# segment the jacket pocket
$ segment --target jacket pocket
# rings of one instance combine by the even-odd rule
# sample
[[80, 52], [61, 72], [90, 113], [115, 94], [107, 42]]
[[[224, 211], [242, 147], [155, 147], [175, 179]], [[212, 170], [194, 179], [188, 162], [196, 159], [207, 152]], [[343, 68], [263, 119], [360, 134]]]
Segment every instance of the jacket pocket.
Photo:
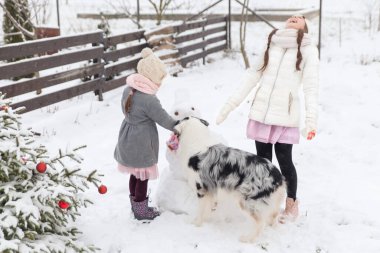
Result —
[[288, 114], [290, 115], [292, 103], [293, 103], [293, 96], [291, 92], [289, 94], [288, 109]]

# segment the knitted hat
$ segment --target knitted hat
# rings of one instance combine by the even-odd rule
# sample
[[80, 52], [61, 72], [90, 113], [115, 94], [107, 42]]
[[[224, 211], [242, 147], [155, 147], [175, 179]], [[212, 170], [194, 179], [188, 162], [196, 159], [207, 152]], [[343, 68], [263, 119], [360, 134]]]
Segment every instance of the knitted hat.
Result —
[[164, 63], [156, 56], [150, 48], [144, 48], [141, 52], [142, 59], [138, 62], [137, 67], [137, 69], [138, 73], [146, 77], [156, 84], [160, 85], [162, 81], [167, 74], [166, 67]]

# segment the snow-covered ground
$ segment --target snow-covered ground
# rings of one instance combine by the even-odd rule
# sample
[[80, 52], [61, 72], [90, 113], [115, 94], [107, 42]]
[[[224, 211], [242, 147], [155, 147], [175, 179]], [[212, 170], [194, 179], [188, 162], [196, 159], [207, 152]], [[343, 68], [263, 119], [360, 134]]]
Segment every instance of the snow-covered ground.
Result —
[[[142, 224], [132, 219], [128, 195], [128, 176], [118, 173], [112, 156], [122, 116], [120, 105], [121, 88], [105, 94], [104, 102], [98, 102], [92, 93], [58, 104], [59, 109], [54, 113], [49, 113], [47, 108], [25, 114], [24, 123], [43, 133], [41, 140], [53, 149], [67, 145], [73, 146], [87, 144], [87, 148], [84, 152], [85, 162], [84, 167], [88, 169], [99, 169], [105, 176], [103, 181], [109, 188], [107, 195], [99, 195], [94, 188], [89, 194], [96, 204], [83, 211], [78, 223], [84, 234], [82, 239], [86, 242], [96, 244], [105, 252], [298, 252], [380, 252], [380, 222], [378, 216], [380, 187], [378, 181], [380, 177], [380, 158], [377, 153], [380, 148], [380, 119], [376, 113], [380, 108], [378, 97], [380, 93], [380, 63], [376, 62], [368, 65], [360, 65], [350, 48], [350, 44], [340, 49], [331, 42], [332, 48], [326, 48], [321, 64], [320, 91], [320, 122], [316, 140], [309, 142], [304, 140], [294, 147], [294, 159], [299, 177], [299, 189], [298, 194], [301, 204], [301, 218], [295, 223], [266, 229], [257, 242], [251, 245], [238, 242], [238, 235], [249, 229], [249, 224], [239, 215], [226, 222], [218, 211], [211, 220], [199, 229], [190, 224], [191, 217], [166, 212], [150, 224]], [[168, 77], [158, 94], [164, 107], [170, 109], [174, 101], [174, 93], [177, 88], [187, 88], [204, 116], [211, 124], [211, 128], [223, 136], [231, 146], [255, 152], [254, 143], [244, 137], [249, 104], [245, 103], [232, 113], [224, 124], [216, 126], [214, 122], [217, 113], [231, 92], [239, 85], [243, 71], [240, 55], [225, 55], [221, 53], [209, 57], [215, 61], [205, 66], [199, 65], [187, 70], [178, 77]], [[161, 151], [159, 166], [162, 173], [168, 166], [164, 156], [165, 143], [170, 133], [160, 128]], [[158, 180], [149, 183], [153, 202]]]
[[[380, 101], [378, 97], [380, 93], [380, 33], [369, 35], [363, 16], [356, 19], [342, 19], [342, 42], [339, 46], [339, 19], [336, 14], [340, 9], [334, 7], [338, 1], [326, 1], [330, 15], [324, 20], [322, 57], [320, 75], [320, 120], [316, 139], [312, 141], [303, 140], [293, 148], [293, 155], [299, 178], [298, 196], [301, 204], [301, 216], [297, 222], [266, 229], [255, 244], [243, 244], [238, 241], [238, 236], [248, 230], [250, 225], [241, 214], [237, 214], [226, 221], [223, 217], [222, 210], [217, 210], [209, 222], [198, 228], [189, 223], [192, 217], [166, 212], [149, 224], [142, 224], [132, 219], [128, 195], [128, 176], [117, 172], [113, 154], [122, 117], [120, 106], [121, 88], [104, 94], [104, 101], [100, 102], [90, 93], [24, 115], [24, 124], [43, 134], [40, 141], [46, 144], [53, 152], [68, 145], [72, 147], [86, 144], [87, 148], [82, 153], [85, 159], [83, 166], [86, 170], [97, 169], [105, 175], [103, 181], [109, 188], [107, 195], [99, 195], [96, 189], [91, 189], [88, 196], [94, 200], [94, 205], [82, 211], [82, 216], [78, 221], [78, 226], [83, 232], [82, 241], [99, 246], [102, 252], [202, 252], [213, 253], [248, 252], [295, 253], [316, 252], [333, 253], [380, 252], [380, 220], [378, 215], [380, 207], [380, 141]], [[177, 89], [186, 88], [212, 129], [223, 136], [231, 146], [255, 153], [254, 142], [245, 137], [249, 101], [245, 102], [229, 116], [221, 126], [214, 125], [216, 115], [229, 95], [239, 86], [244, 69], [240, 55], [236, 53], [229, 54], [217, 53], [208, 58], [213, 61], [206, 65], [196, 65], [186, 70], [177, 77], [167, 77], [158, 94], [163, 106], [169, 110], [174, 102], [174, 94]], [[265, 38], [270, 29], [263, 24], [255, 23], [248, 26], [247, 46], [252, 60], [265, 42]], [[160, 142], [159, 172], [164, 173], [168, 166], [165, 156], [165, 142], [171, 134], [167, 131], [159, 128]], [[344, 0], [344, 11], [359, 11], [358, 1]], [[238, 25], [233, 23], [233, 35], [234, 49], [238, 51]], [[149, 183], [153, 204], [158, 183], [157, 179]], [[100, 0], [92, 1], [79, 1], [98, 8]], [[270, 0], [265, 7], [277, 6], [280, 1]], [[115, 21], [116, 31], [121, 32], [121, 21]], [[85, 27], [84, 23], [78, 20], [74, 24], [78, 27]], [[316, 36], [316, 19], [312, 27]], [[297, 1], [288, 1], [296, 6]], [[66, 18], [65, 24], [69, 24], [70, 20]], [[81, 8], [90, 12], [91, 8]], [[74, 0], [67, 0], [72, 5]], [[79, 10], [79, 2], [75, 9]]]

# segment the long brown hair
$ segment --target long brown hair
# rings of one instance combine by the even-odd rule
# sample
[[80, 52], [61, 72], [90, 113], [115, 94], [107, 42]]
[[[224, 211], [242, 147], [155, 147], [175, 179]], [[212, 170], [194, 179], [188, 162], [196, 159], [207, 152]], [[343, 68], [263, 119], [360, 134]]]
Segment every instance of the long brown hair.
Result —
[[260, 71], [264, 71], [266, 69], [269, 59], [269, 50], [271, 42], [272, 36], [276, 33], [278, 29], [275, 29], [269, 34], [268, 39], [267, 46], [264, 56], [264, 62], [263, 66], [258, 70]]
[[131, 88], [131, 89], [128, 96], [127, 100], [125, 104], [125, 113], [129, 113], [131, 109], [132, 102], [132, 98], [135, 92], [135, 89]]
[[[300, 68], [300, 64], [302, 60], [302, 55], [300, 49], [302, 42], [303, 36], [304, 38], [304, 33], [308, 33], [308, 27], [306, 23], [305, 24], [304, 29], [299, 29], [297, 35], [297, 45], [298, 45], [296, 66], [296, 70], [298, 71], [302, 70]], [[258, 70], [260, 71], [264, 71], [266, 68], [268, 64], [269, 58], [269, 50], [271, 42], [272, 36], [276, 33], [278, 29], [274, 29], [269, 35], [268, 37], [267, 48], [264, 55], [264, 62], [263, 66]]]

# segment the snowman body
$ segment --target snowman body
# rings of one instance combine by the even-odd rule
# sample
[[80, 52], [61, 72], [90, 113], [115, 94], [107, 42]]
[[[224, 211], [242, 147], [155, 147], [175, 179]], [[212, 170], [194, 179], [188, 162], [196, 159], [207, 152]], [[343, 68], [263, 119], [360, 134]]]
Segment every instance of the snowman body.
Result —
[[[196, 210], [198, 202], [196, 194], [190, 187], [187, 182], [186, 172], [186, 168], [181, 167], [176, 152], [167, 148], [166, 151], [166, 158], [169, 164], [170, 165], [162, 171], [156, 193], [156, 199], [158, 207], [163, 211], [170, 211], [179, 214], [193, 214]], [[181, 90], [177, 90], [175, 94], [175, 102], [172, 107], [170, 114], [174, 119], [179, 120], [189, 116], [202, 117], [196, 106], [191, 102], [189, 92], [183, 89]]]
[[[188, 214], [193, 215], [196, 213], [198, 205], [197, 193], [188, 185], [186, 169], [182, 167], [176, 152], [167, 148], [166, 153], [166, 158], [169, 164], [161, 173], [160, 179], [157, 187], [156, 198], [158, 207], [163, 211], [170, 211], [177, 214]], [[177, 120], [180, 120], [186, 117], [192, 116], [201, 118], [201, 114], [197, 107], [190, 101], [189, 93], [185, 90], [176, 91], [175, 102], [170, 113], [173, 118]], [[214, 132], [214, 137], [221, 143], [226, 144], [223, 138]]]

